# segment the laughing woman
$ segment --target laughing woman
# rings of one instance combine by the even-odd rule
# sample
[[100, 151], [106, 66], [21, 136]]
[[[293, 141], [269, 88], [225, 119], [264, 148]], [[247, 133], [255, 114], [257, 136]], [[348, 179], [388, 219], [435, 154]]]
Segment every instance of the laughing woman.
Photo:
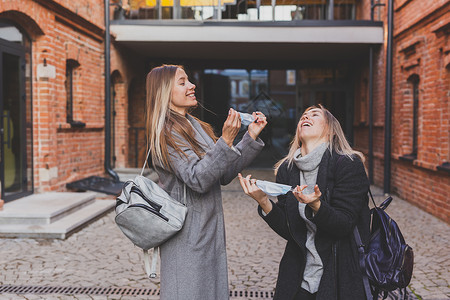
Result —
[[240, 129], [241, 121], [238, 113], [231, 109], [223, 127], [221, 138], [216, 138], [210, 125], [201, 121], [189, 114], [189, 110], [197, 106], [195, 91], [195, 85], [190, 82], [182, 66], [164, 65], [151, 70], [147, 77], [147, 130], [152, 160], [160, 179], [159, 184], [175, 199], [183, 201], [185, 187], [188, 212], [184, 226], [180, 232], [161, 246], [161, 300], [222, 300], [229, 299], [224, 221], [221, 192], [221, 186], [230, 183], [234, 177], [254, 159], [264, 145], [258, 136], [267, 123], [264, 115], [260, 113], [253, 113], [256, 121], [248, 126], [248, 131], [237, 145], [233, 147], [233, 141]]
[[274, 300], [300, 299], [304, 300], [365, 299], [362, 277], [359, 271], [357, 248], [353, 238], [353, 227], [357, 226], [364, 242], [369, 235], [368, 181], [363, 163], [363, 154], [352, 149], [346, 140], [339, 123], [329, 111], [320, 105], [308, 108], [299, 121], [296, 134], [287, 156], [275, 165], [277, 182], [295, 187], [294, 191], [278, 197], [278, 203], [273, 202], [255, 185], [255, 180], [248, 176], [244, 178], [239, 174], [240, 182], [245, 193], [255, 199], [259, 203], [258, 212], [272, 229], [288, 241], [280, 265]]

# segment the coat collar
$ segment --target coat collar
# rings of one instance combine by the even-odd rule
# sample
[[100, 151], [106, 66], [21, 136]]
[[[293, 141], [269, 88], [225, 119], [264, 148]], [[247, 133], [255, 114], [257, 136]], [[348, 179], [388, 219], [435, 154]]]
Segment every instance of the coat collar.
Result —
[[319, 165], [318, 175], [317, 176], [316, 183], [319, 187], [319, 188], [322, 193], [322, 195], [325, 195], [326, 190], [327, 186], [329, 170], [329, 164], [331, 156], [331, 152], [327, 149], [325, 152]]
[[200, 145], [205, 151], [213, 147], [214, 146], [214, 142], [203, 129], [202, 127], [191, 115], [187, 114], [186, 116], [187, 118], [190, 122], [195, 130], [196, 138], [196, 139], [200, 144]]

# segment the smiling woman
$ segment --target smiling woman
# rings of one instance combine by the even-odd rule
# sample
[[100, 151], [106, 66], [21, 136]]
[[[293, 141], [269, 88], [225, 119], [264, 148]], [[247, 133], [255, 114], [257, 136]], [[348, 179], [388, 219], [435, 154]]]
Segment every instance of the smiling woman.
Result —
[[304, 112], [301, 118], [297, 128], [298, 134], [303, 145], [302, 150], [302, 155], [306, 155], [319, 144], [323, 143], [327, 141], [327, 125], [324, 113], [320, 108], [313, 108]]
[[264, 146], [258, 136], [267, 123], [265, 116], [261, 113], [253, 113], [253, 118], [257, 121], [250, 124], [242, 140], [233, 147], [233, 142], [241, 126], [240, 115], [231, 108], [222, 130], [222, 136], [217, 138], [209, 124], [194, 117], [188, 113], [190, 109], [196, 106], [195, 85], [190, 82], [182, 66], [164, 65], [151, 70], [147, 77], [147, 131], [153, 165], [159, 176], [159, 185], [173, 198], [179, 201], [185, 201], [188, 210], [184, 225], [180, 232], [161, 246], [161, 299], [211, 299], [222, 300], [229, 299], [227, 262], [225, 242], [225, 229], [222, 205], [221, 186], [230, 183], [242, 169], [249, 165]]
[[352, 235], [355, 225], [363, 235], [362, 241], [367, 241], [370, 220], [367, 195], [369, 184], [365, 171], [362, 154], [352, 149], [345, 138], [339, 122], [327, 109], [320, 105], [310, 107], [304, 112], [297, 126], [297, 130], [288, 155], [276, 164], [276, 182], [295, 188], [285, 194], [279, 195], [277, 203], [272, 202], [249, 175], [245, 178], [238, 176], [244, 192], [259, 203], [258, 212], [274, 231], [287, 240], [286, 250], [281, 261], [274, 299], [300, 299], [304, 300], [333, 299], [365, 299], [362, 277], [356, 264], [358, 258]]

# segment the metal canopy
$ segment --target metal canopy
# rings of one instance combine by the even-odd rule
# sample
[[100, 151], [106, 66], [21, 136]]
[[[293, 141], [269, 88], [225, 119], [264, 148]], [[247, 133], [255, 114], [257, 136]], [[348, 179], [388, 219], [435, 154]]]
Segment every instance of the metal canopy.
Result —
[[296, 22], [164, 22], [152, 21], [154, 22], [112, 22], [111, 31], [115, 36], [115, 44], [142, 57], [148, 57], [154, 60], [159, 58], [164, 59], [173, 58], [184, 60], [221, 60], [247, 62], [263, 61], [269, 63], [280, 62], [292, 63], [318, 61], [335, 61], [340, 60], [357, 61], [367, 56], [370, 46], [383, 44], [384, 37], [382, 23], [358, 21], [348, 22], [334, 21]]

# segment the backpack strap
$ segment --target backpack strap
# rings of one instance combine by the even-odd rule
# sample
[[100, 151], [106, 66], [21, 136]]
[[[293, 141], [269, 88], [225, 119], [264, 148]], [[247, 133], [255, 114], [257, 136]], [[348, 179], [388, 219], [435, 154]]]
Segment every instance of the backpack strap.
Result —
[[369, 300], [374, 299], [378, 299], [373, 296], [369, 281], [366, 273], [364, 272], [365, 268], [364, 253], [365, 255], [365, 246], [362, 242], [357, 226], [355, 226], [354, 229], [354, 237], [358, 248], [360, 269], [363, 279], [363, 283], [365, 291], [366, 297]]
[[151, 151], [150, 146], [144, 163], [144, 164], [141, 170], [141, 174], [140, 175], [142, 176], [144, 172], [145, 168], [147, 164], [148, 158], [150, 154]]
[[370, 187], [369, 188], [369, 194], [371, 199], [374, 206], [375, 207], [377, 207], [376, 202], [375, 204], [374, 198], [371, 192]]

